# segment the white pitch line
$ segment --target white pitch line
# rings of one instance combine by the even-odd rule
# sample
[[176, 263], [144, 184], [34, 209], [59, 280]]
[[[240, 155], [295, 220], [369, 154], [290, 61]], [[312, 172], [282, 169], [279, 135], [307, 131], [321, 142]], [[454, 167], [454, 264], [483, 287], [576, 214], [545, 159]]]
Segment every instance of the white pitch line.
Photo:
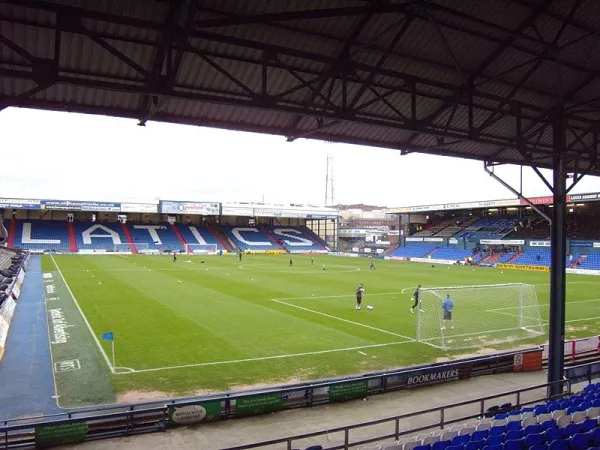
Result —
[[[354, 294], [345, 294], [341, 295], [334, 295], [318, 296], [314, 296], [306, 297], [308, 296], [298, 297], [276, 298], [271, 300], [275, 301], [282, 300], [301, 300], [316, 299], [339, 298], [355, 298]], [[385, 293], [376, 293], [368, 294], [368, 297], [374, 296], [395, 295], [400, 295], [402, 292], [389, 292]]]
[[76, 298], [71, 290], [62, 273], [52, 254], [50, 256], [58, 272], [64, 283], [67, 290], [72, 297], [73, 301], [86, 325], [105, 360], [109, 368], [113, 374], [116, 372], [108, 357], [95, 334], [91, 326], [79, 305]]
[[360, 351], [357, 352], [362, 355], [366, 356], [368, 355], [364, 352]]
[[585, 321], [596, 320], [600, 319], [600, 316], [595, 316], [597, 317], [593, 317], [578, 319], [574, 319], [565, 321], [565, 323], [580, 322]]
[[406, 344], [414, 342], [414, 340], [406, 340], [387, 343], [334, 349], [310, 352], [269, 356], [234, 360], [219, 361], [172, 366], [147, 369], [134, 370], [133, 372], [121, 373], [117, 372], [116, 375], [126, 375], [130, 374], [161, 371], [166, 370], [170, 370], [199, 367], [231, 364], [238, 363], [262, 361], [287, 358], [325, 354], [339, 352], [351, 351], [364, 349]]
[[383, 333], [410, 340], [410, 341], [415, 342], [416, 340], [407, 336], [406, 336], [386, 330], [374, 327], [361, 323], [342, 318], [318, 311], [289, 303], [275, 299], [271, 299], [272, 301], [302, 310], [316, 314], [320, 315], [354, 325], [359, 326]]
[[[574, 301], [570, 301], [566, 302], [567, 307], [568, 306], [574, 304], [582, 303], [599, 302], [600, 298], [595, 299], [582, 300]], [[491, 312], [501, 311], [505, 310], [516, 309], [520, 308], [517, 306], [512, 306], [514, 307], [510, 307], [496, 308], [488, 309], [485, 311]], [[540, 306], [547, 306], [550, 304], [546, 303], [540, 303], [539, 307]], [[535, 306], [531, 306], [529, 307], [524, 307], [527, 308], [532, 308]]]

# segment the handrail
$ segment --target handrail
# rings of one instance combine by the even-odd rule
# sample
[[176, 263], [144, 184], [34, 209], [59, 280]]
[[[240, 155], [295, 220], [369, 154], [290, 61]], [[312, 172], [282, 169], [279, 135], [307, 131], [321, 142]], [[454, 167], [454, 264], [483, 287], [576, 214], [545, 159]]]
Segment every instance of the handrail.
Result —
[[[314, 432], [301, 434], [238, 446], [230, 447], [224, 450], [243, 450], [285, 443], [288, 449], [292, 449], [292, 443], [296, 441], [336, 433], [344, 433], [344, 444], [328, 447], [329, 450], [348, 449], [353, 446], [366, 444], [392, 438], [398, 439], [402, 436], [408, 434], [415, 434], [421, 431], [436, 428], [443, 428], [447, 425], [465, 421], [472, 418], [483, 416], [485, 412], [485, 402], [492, 399], [516, 395], [515, 406], [522, 406], [553, 398], [548, 395], [550, 391], [548, 387], [558, 384], [567, 386], [567, 392], [562, 395], [571, 395], [571, 382], [567, 379], [562, 379], [554, 382], [536, 385], [516, 390], [503, 392], [489, 396], [454, 403], [395, 416]], [[350, 430], [387, 423], [394, 421], [396, 432], [350, 443]], [[398, 431], [400, 420], [435, 412], [440, 412], [440, 421], [432, 423], [403, 432]], [[445, 410], [479, 403], [479, 414], [467, 415], [449, 420], [445, 420]], [[539, 399], [521, 402], [521, 394], [530, 391], [546, 387], [546, 395]]]

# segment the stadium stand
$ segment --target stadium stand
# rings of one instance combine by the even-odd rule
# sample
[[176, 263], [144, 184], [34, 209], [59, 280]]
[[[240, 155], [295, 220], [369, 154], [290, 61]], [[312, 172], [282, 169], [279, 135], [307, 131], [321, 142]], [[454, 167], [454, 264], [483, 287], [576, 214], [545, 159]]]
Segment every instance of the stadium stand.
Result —
[[19, 250], [16, 250], [0, 247], [0, 307], [8, 297], [8, 292], [20, 269], [27, 255], [26, 253]]
[[462, 260], [473, 255], [473, 253], [471, 250], [467, 250], [451, 248], [439, 248], [431, 253], [432, 258], [450, 260]]
[[104, 250], [113, 251], [117, 242], [124, 244], [134, 244], [128, 239], [124, 230], [129, 230], [120, 223], [106, 223], [77, 222], [73, 224], [77, 246], [78, 250], [85, 250], [89, 251], [98, 250]]
[[455, 235], [456, 238], [465, 238], [470, 240], [481, 239], [499, 239], [514, 231], [514, 227], [521, 220], [517, 217], [495, 216], [493, 217], [486, 217], [479, 219], [471, 225], [466, 228]]
[[41, 251], [47, 250], [66, 251], [70, 251], [70, 240], [67, 223], [62, 221], [28, 220], [26, 221], [16, 221], [16, 224], [13, 242], [14, 247], [30, 250]]
[[155, 224], [151, 225], [139, 224], [134, 224], [128, 223], [127, 227], [134, 244], [135, 245], [140, 243], [147, 244], [150, 249], [162, 250], [163, 251], [183, 250], [184, 244], [179, 239], [172, 227], [168, 224]]
[[412, 235], [415, 237], [426, 237], [436, 235], [446, 228], [446, 227], [450, 226], [454, 223], [454, 219], [446, 219], [439, 223], [433, 224], [425, 229], [418, 232]]
[[[541, 266], [545, 266], [549, 267], [551, 259], [551, 253], [549, 249], [533, 250], [529, 249], [518, 256], [513, 260], [509, 262], [512, 264], [518, 265]], [[577, 261], [580, 257], [580, 254], [576, 253], [572, 253], [573, 261]], [[565, 262], [566, 266], [570, 267], [572, 262], [569, 256], [567, 256]], [[582, 266], [578, 266], [582, 268]]]
[[192, 225], [177, 224], [176, 227], [185, 241], [185, 243], [192, 244], [216, 244], [218, 250], [227, 250], [211, 230], [207, 227], [203, 227]]
[[508, 404], [490, 408], [484, 417], [451, 427], [411, 437], [394, 443], [361, 448], [365, 450], [542, 450], [582, 450], [600, 448], [600, 384], [589, 384], [581, 393], [529, 407], [515, 408]]
[[257, 227], [251, 226], [238, 227], [234, 226], [222, 226], [223, 230], [228, 237], [233, 241], [238, 248], [244, 251], [251, 250], [259, 251], [274, 250], [280, 250], [280, 248], [264, 231]]
[[600, 253], [594, 253], [586, 256], [577, 266], [578, 268], [592, 270], [600, 270]]
[[437, 247], [433, 245], [413, 244], [415, 245], [409, 245], [405, 247], [401, 247], [389, 253], [389, 257], [409, 257], [420, 258], [428, 256], [429, 254], [437, 249]]

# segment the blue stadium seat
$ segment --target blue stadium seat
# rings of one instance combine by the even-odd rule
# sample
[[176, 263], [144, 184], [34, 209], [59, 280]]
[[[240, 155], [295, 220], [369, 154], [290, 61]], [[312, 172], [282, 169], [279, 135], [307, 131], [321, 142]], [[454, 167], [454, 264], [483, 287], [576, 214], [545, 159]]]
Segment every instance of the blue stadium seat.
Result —
[[521, 429], [517, 429], [515, 430], [511, 430], [507, 431], [506, 436], [506, 440], [515, 440], [522, 439], [523, 437], [523, 430]]
[[524, 435], [525, 437], [529, 435], [530, 434], [539, 434], [540, 432], [540, 426], [538, 425], [528, 425], [524, 430]]
[[592, 437], [594, 445], [596, 445], [596, 446], [600, 445], [600, 427], [598, 427], [592, 431]]
[[451, 445], [451, 441], [447, 440], [445, 441], [441, 441], [435, 442], [432, 446], [432, 450], [444, 450]]
[[569, 443], [567, 440], [561, 439], [562, 440], [557, 440], [553, 441], [548, 445], [548, 449], [551, 450], [569, 450]]
[[563, 435], [563, 430], [558, 428], [550, 428], [552, 429], [547, 429], [544, 434], [545, 436], [545, 441], [547, 442], [551, 442], [555, 440], [558, 440], [562, 439]]
[[574, 423], [567, 425], [564, 430], [564, 436], [569, 437], [579, 433], [581, 428], [579, 424], [572, 424]]
[[571, 450], [587, 450], [590, 446], [593, 441], [592, 434], [587, 434], [579, 433], [574, 435], [570, 439], [570, 446]]
[[486, 440], [486, 446], [495, 446], [502, 445], [504, 441], [504, 434], [500, 434], [502, 435], [490, 435]]
[[517, 439], [513, 440], [506, 440], [503, 446], [503, 450], [523, 450], [525, 445], [523, 439]]
[[485, 447], [486, 443], [486, 441], [482, 439], [478, 440], [473, 440], [469, 442], [465, 445], [465, 450], [481, 450]]
[[511, 430], [520, 430], [521, 428], [521, 426], [520, 421], [510, 421], [512, 422], [508, 422], [505, 427], [506, 432], [510, 431]]
[[503, 445], [485, 445], [487, 446], [483, 447], [483, 450], [503, 450]]
[[591, 419], [586, 419], [581, 425], [581, 431], [582, 433], [586, 433], [593, 430], [597, 427], [598, 421], [597, 423], [597, 419], [593, 418], [589, 418]]
[[524, 437], [524, 445], [529, 448], [530, 447], [536, 445], [541, 444], [546, 441], [543, 434], [535, 433], [531, 433], [533, 434], [529, 434]]
[[468, 435], [458, 435], [460, 436], [455, 436], [451, 441], [451, 446], [458, 446], [466, 444], [470, 439], [470, 436]]
[[463, 445], [452, 445], [448, 447], [447, 446], [446, 450], [464, 450], [465, 446]]
[[503, 426], [493, 426], [495, 427], [491, 427], [489, 431], [490, 432], [490, 436], [500, 435], [504, 434], [505, 430], [505, 427]]
[[547, 420], [540, 424], [540, 432], [544, 432], [549, 429], [557, 427], [556, 426], [556, 422], [553, 420]]
[[471, 441], [482, 441], [486, 439], [489, 435], [489, 430], [485, 429], [487, 430], [481, 430], [473, 432], [471, 436]]

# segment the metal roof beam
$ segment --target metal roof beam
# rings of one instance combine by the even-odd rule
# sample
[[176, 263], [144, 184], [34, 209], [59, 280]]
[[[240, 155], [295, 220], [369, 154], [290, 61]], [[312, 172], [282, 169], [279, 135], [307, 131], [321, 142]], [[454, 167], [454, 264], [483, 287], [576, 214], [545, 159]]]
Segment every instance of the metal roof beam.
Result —
[[376, 1], [364, 6], [333, 8], [328, 8], [308, 10], [294, 11], [238, 16], [234, 15], [220, 18], [200, 20], [195, 23], [196, 28], [209, 28], [256, 24], [270, 24], [278, 22], [308, 20], [370, 15], [374, 14], [393, 13], [404, 12], [411, 7], [410, 3], [400, 4], [385, 3], [380, 1]]

